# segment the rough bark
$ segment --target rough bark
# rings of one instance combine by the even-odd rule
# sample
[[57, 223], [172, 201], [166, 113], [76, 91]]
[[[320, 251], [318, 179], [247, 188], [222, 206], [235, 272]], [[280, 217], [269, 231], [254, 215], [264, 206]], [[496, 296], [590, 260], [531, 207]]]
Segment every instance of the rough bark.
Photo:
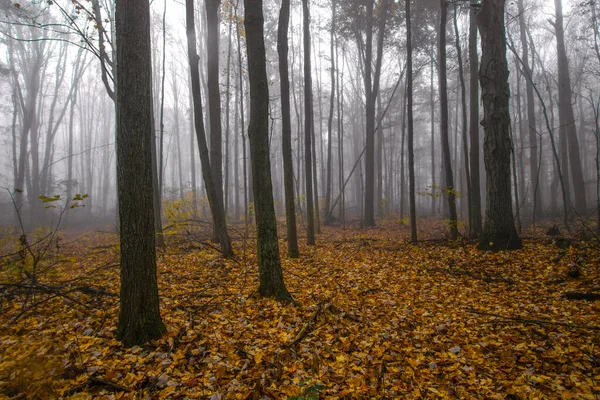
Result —
[[506, 43], [504, 23], [504, 14], [505, 0], [483, 0], [480, 9], [477, 13], [477, 23], [482, 40], [482, 54], [479, 74], [484, 112], [482, 123], [485, 132], [484, 149], [484, 157], [487, 180], [487, 199], [484, 229], [480, 242], [480, 249], [501, 250], [517, 249], [521, 247], [521, 241], [516, 231], [512, 208], [510, 177], [510, 161], [511, 147], [510, 130], [508, 73], [506, 54]]
[[160, 317], [158, 289], [156, 274], [155, 237], [153, 210], [151, 143], [153, 139], [152, 122], [152, 100], [149, 3], [144, 0], [122, 0], [117, 3], [116, 17], [117, 57], [117, 95], [116, 99], [117, 115], [117, 179], [119, 203], [121, 272], [120, 307], [117, 336], [126, 346], [138, 345], [160, 337], [167, 331]]
[[285, 302], [293, 302], [292, 297], [285, 287], [280, 261], [275, 213], [272, 190], [269, 150], [268, 119], [268, 107], [269, 99], [263, 27], [264, 23], [262, 8], [262, 0], [245, 0], [245, 22], [247, 45], [248, 68], [250, 87], [250, 118], [248, 132], [252, 162], [253, 188], [254, 193], [260, 285], [259, 290], [260, 295], [264, 297], [274, 297], [278, 300]]

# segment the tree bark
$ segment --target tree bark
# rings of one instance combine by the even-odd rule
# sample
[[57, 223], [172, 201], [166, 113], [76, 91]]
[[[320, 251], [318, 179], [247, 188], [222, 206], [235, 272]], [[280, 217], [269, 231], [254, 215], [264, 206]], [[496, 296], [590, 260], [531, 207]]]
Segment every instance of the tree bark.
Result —
[[153, 195], [151, 143], [153, 139], [150, 31], [150, 20], [149, 3], [144, 0], [122, 0], [117, 3], [116, 17], [117, 59], [117, 173], [120, 222], [120, 246], [121, 268], [120, 308], [117, 337], [126, 346], [139, 345], [160, 337], [167, 331], [160, 317], [158, 289], [156, 275], [155, 234], [153, 216]]
[[279, 254], [276, 221], [272, 190], [269, 150], [268, 119], [268, 106], [269, 102], [268, 83], [266, 71], [266, 58], [264, 42], [262, 0], [244, 0], [245, 10], [245, 26], [246, 30], [248, 65], [251, 104], [248, 132], [252, 162], [253, 186], [255, 205], [260, 287], [259, 292], [262, 297], [275, 297], [278, 301], [293, 302], [293, 298], [287, 290], [284, 283]]
[[484, 228], [479, 247], [495, 251], [521, 248], [521, 241], [516, 231], [512, 208], [510, 177], [510, 156], [511, 152], [509, 102], [509, 91], [504, 20], [505, 0], [483, 0], [480, 9], [477, 13], [477, 23], [482, 40], [482, 56], [479, 74], [484, 112], [482, 123], [485, 132], [484, 157], [487, 180], [487, 202]]

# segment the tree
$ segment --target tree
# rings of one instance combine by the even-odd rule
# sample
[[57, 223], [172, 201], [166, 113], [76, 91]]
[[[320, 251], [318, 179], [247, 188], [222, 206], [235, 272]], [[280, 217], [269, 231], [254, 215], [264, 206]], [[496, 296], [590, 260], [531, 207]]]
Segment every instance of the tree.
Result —
[[269, 99], [263, 27], [264, 23], [262, 7], [262, 0], [244, 0], [245, 12], [245, 19], [244, 24], [246, 29], [248, 68], [250, 88], [250, 118], [248, 130], [252, 168], [257, 237], [257, 248], [259, 267], [259, 294], [264, 297], [275, 297], [278, 301], [293, 302], [293, 298], [287, 290], [284, 283], [279, 254], [277, 231], [272, 189], [269, 153], [268, 109]]
[[[217, 199], [215, 200], [222, 204], [219, 206], [224, 209], [223, 194], [222, 159], [222, 148], [221, 105], [219, 82], [219, 40], [220, 36], [219, 27], [220, 23], [219, 18], [219, 10], [220, 0], [205, 0], [207, 27], [207, 78], [208, 100], [208, 110], [210, 123], [208, 127], [210, 140], [210, 163]], [[220, 235], [216, 223], [214, 227], [215, 238]]]
[[516, 231], [512, 209], [510, 178], [510, 157], [512, 144], [509, 133], [510, 126], [508, 70], [506, 54], [506, 43], [504, 21], [505, 0], [483, 0], [480, 8], [476, 15], [478, 26], [482, 41], [482, 54], [479, 74], [484, 112], [482, 123], [485, 132], [484, 149], [484, 158], [487, 177], [487, 200], [484, 229], [480, 242], [480, 248], [493, 250], [514, 249], [521, 248], [521, 241]]
[[186, 0], [186, 23], [187, 43], [194, 113], [195, 128], [200, 156], [204, 182], [214, 224], [222, 252], [226, 256], [232, 256], [233, 252], [230, 239], [227, 230], [222, 198], [219, 198], [210, 163], [210, 159], [206, 139], [202, 108], [202, 104], [200, 88], [200, 76], [198, 62], [199, 60], [196, 49], [196, 39], [193, 0]]
[[281, 98], [282, 128], [282, 146], [283, 158], [285, 199], [288, 253], [290, 257], [294, 258], [299, 256], [295, 211], [294, 182], [291, 135], [290, 98], [288, 63], [288, 34], [290, 7], [290, 0], [282, 0], [278, 29], [278, 45], [280, 82]]
[[155, 236], [153, 208], [151, 143], [153, 139], [150, 31], [150, 20], [149, 3], [144, 0], [122, 0], [117, 3], [116, 17], [117, 57], [117, 87], [116, 100], [117, 122], [117, 178], [119, 205], [121, 274], [120, 307], [117, 336], [126, 346], [139, 345], [162, 336], [167, 331], [160, 317], [158, 289], [156, 274]]
[[471, 198], [472, 210], [472, 223], [470, 227], [470, 232], [471, 236], [479, 236], [482, 232], [482, 219], [481, 200], [480, 177], [480, 166], [479, 113], [479, 94], [478, 71], [477, 34], [477, 24], [475, 14], [475, 10], [476, 0], [471, 0], [469, 18], [469, 70], [470, 78], [469, 101], [469, 127], [470, 155]]
[[333, 164], [332, 155], [332, 132], [334, 111], [335, 93], [336, 88], [335, 83], [335, 40], [334, 34], [336, 29], [336, 0], [331, 0], [332, 13], [332, 17], [330, 35], [331, 72], [330, 70], [331, 82], [330, 107], [328, 120], [327, 153], [326, 191], [325, 206], [325, 224], [329, 223], [328, 216], [331, 215], [330, 208], [333, 184], [332, 180], [333, 176], [332, 169]]
[[311, 142], [314, 128], [313, 113], [312, 88], [310, 46], [310, 18], [308, 4], [308, 0], [302, 0], [303, 12], [303, 29], [304, 59], [304, 82], [305, 128], [305, 174], [307, 214], [307, 244], [311, 245], [315, 245], [315, 232], [313, 186], [312, 161], [312, 147]]
[[[536, 120], [533, 84], [530, 79], [526, 79], [526, 94], [527, 112], [530, 172], [533, 192], [533, 210], [532, 217], [534, 221], [537, 212], [542, 212], [542, 193], [539, 180], [538, 161], [538, 150], [536, 128]], [[527, 37], [525, 18], [525, 14], [523, 0], [518, 0], [518, 15], [522, 53], [521, 59], [523, 64], [523, 69], [526, 76], [532, 76], [532, 70], [530, 66], [529, 53], [529, 47]]]
[[[555, 0], [556, 19], [553, 24], [555, 29], [557, 44], [558, 79], [559, 105], [559, 113], [561, 137], [565, 137], [568, 145], [568, 153], [569, 165], [573, 181], [573, 186], [575, 197], [575, 209], [580, 214], [586, 212], [586, 193], [581, 164], [580, 154], [572, 103], [572, 92], [569, 72], [569, 68], [564, 39], [564, 26], [561, 0]], [[562, 169], [566, 172], [566, 167]]]
[[439, 67], [438, 72], [440, 104], [440, 127], [442, 143], [442, 149], [444, 168], [444, 192], [448, 202], [450, 238], [454, 240], [458, 237], [456, 203], [456, 196], [453, 179], [449, 142], [447, 77], [446, 64], [446, 37], [447, 7], [446, 0], [440, 0], [441, 9], [438, 48], [438, 55]]
[[[379, 87], [381, 72], [383, 48], [388, 0], [384, 0], [379, 17], [377, 43], [375, 62], [375, 69], [373, 72], [373, 40], [374, 10], [375, 4], [374, 0], [370, 0], [366, 2], [366, 33], [363, 58], [361, 58], [364, 65], [364, 86], [366, 94], [365, 99], [365, 103], [366, 113], [365, 117], [366, 125], [366, 140], [365, 165], [366, 175], [365, 179], [364, 226], [375, 226], [374, 210], [375, 204], [375, 108]], [[362, 38], [356, 29], [358, 47], [362, 47]]]
[[409, 178], [409, 206], [411, 233], [411, 241], [417, 242], [416, 215], [415, 186], [414, 155], [414, 142], [413, 144], [414, 132], [413, 103], [413, 66], [412, 35], [411, 12], [411, 0], [405, 0], [406, 14], [406, 33], [407, 63], [406, 100], [406, 108], [408, 123], [408, 156]]

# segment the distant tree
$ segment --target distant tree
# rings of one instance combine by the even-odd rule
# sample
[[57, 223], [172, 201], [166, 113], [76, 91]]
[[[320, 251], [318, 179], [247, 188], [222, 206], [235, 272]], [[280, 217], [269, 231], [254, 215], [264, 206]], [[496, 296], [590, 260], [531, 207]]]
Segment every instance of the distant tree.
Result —
[[193, 101], [195, 128], [200, 156], [203, 178], [209, 203], [222, 253], [227, 256], [233, 255], [230, 238], [227, 232], [224, 209], [222, 200], [218, 196], [211, 166], [204, 125], [200, 85], [199, 60], [196, 48], [196, 37], [193, 0], [186, 0], [186, 23], [187, 43], [190, 73], [191, 77], [191, 88]]
[[160, 317], [156, 272], [155, 237], [153, 208], [151, 143], [153, 139], [150, 31], [150, 18], [149, 3], [145, 0], [120, 0], [117, 4], [116, 20], [117, 56], [117, 83], [116, 100], [117, 122], [117, 181], [119, 202], [121, 275], [120, 304], [117, 338], [127, 346], [139, 345], [162, 336], [167, 331]]
[[411, 0], [405, 0], [406, 16], [406, 38], [407, 64], [406, 99], [406, 108], [408, 124], [408, 158], [409, 180], [409, 207], [411, 234], [411, 241], [417, 242], [416, 211], [415, 186], [414, 153], [414, 129], [413, 106], [413, 64], [412, 31], [411, 8]]
[[307, 244], [311, 245], [315, 245], [315, 224], [313, 191], [312, 154], [312, 145], [314, 124], [313, 117], [312, 85], [311, 72], [311, 67], [310, 26], [310, 17], [308, 4], [308, 0], [302, 0], [303, 14], [303, 33], [304, 55], [304, 88], [305, 122], [304, 126], [305, 132], [305, 173], [306, 193], [307, 233]]
[[294, 181], [291, 134], [290, 97], [288, 62], [288, 34], [290, 11], [290, 0], [282, 0], [279, 18], [278, 33], [278, 45], [281, 100], [282, 124], [282, 143], [284, 178], [285, 204], [287, 233], [288, 253], [289, 257], [298, 257], [299, 253], [298, 247], [295, 211]]
[[269, 98], [263, 25], [264, 25], [262, 0], [244, 0], [245, 12], [245, 19], [244, 24], [246, 29], [248, 68], [250, 88], [250, 118], [248, 130], [251, 158], [253, 180], [254, 202], [255, 207], [260, 285], [259, 290], [260, 295], [264, 297], [275, 297], [278, 301], [289, 302], [294, 302], [292, 297], [285, 286], [280, 261], [274, 203], [273, 199], [269, 150]]
[[438, 58], [439, 66], [438, 71], [440, 106], [440, 126], [442, 145], [444, 180], [445, 185], [443, 192], [447, 199], [448, 203], [449, 234], [451, 239], [455, 240], [458, 235], [457, 225], [456, 196], [454, 185], [449, 143], [448, 99], [447, 87], [446, 46], [447, 0], [440, 0], [441, 11], [440, 16], [440, 26], [438, 34]]
[[480, 173], [480, 151], [479, 128], [479, 90], [478, 75], [477, 24], [475, 14], [475, 7], [477, 0], [471, 0], [470, 4], [469, 23], [469, 72], [470, 76], [469, 101], [469, 116], [470, 166], [471, 189], [472, 219], [472, 223], [470, 227], [470, 236], [480, 236], [483, 230], [482, 223], [481, 196]]
[[[555, 6], [556, 18], [553, 24], [555, 29], [557, 44], [558, 84], [559, 113], [561, 138], [565, 138], [568, 145], [568, 153], [569, 167], [573, 181], [573, 186], [575, 198], [575, 208], [578, 213], [585, 213], [586, 209], [586, 191], [581, 164], [580, 154], [572, 102], [572, 89], [569, 71], [569, 63], [566, 52], [564, 34], [564, 26], [561, 0], [554, 0]], [[563, 164], [563, 170], [566, 176], [567, 167]]]
[[482, 52], [479, 76], [482, 91], [481, 95], [484, 109], [482, 124], [485, 132], [484, 151], [485, 166], [487, 177], [487, 202], [484, 228], [479, 247], [496, 251], [521, 248], [521, 241], [516, 231], [512, 208], [510, 180], [510, 157], [512, 145], [509, 130], [510, 126], [508, 70], [506, 55], [506, 43], [504, 19], [505, 0], [483, 0], [477, 15], [477, 23], [482, 41]]

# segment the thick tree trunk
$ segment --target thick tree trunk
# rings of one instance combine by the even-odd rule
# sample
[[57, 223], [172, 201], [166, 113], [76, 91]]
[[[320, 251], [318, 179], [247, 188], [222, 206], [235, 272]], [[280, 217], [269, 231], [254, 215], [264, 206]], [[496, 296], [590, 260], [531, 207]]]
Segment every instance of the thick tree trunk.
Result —
[[269, 151], [268, 122], [268, 109], [269, 99], [263, 28], [262, 0], [245, 0], [245, 23], [247, 43], [248, 67], [251, 99], [249, 128], [248, 132], [252, 162], [253, 186], [255, 205], [260, 286], [259, 293], [264, 297], [274, 297], [278, 300], [286, 302], [293, 302], [292, 297], [287, 290], [284, 283], [280, 261], [275, 213], [273, 200]]
[[299, 256], [295, 210], [294, 182], [292, 150], [289, 82], [288, 59], [288, 33], [290, 10], [290, 0], [282, 0], [278, 29], [278, 46], [281, 101], [282, 123], [282, 143], [285, 199], [288, 254], [289, 257], [295, 258]]
[[139, 345], [160, 337], [167, 331], [160, 317], [158, 289], [156, 274], [155, 239], [153, 208], [151, 143], [153, 139], [150, 34], [150, 20], [149, 3], [144, 0], [122, 0], [117, 3], [116, 20], [117, 41], [119, 45], [117, 51], [117, 96], [116, 100], [117, 114], [117, 177], [120, 219], [120, 242], [121, 270], [120, 309], [117, 336], [126, 346]]
[[517, 249], [521, 247], [521, 241], [516, 231], [512, 208], [510, 177], [510, 156], [511, 152], [509, 102], [509, 91], [504, 20], [505, 0], [483, 0], [481, 7], [477, 14], [477, 22], [482, 40], [482, 56], [479, 74], [484, 112], [482, 123], [485, 132], [484, 157], [487, 180], [487, 203], [484, 229], [480, 242], [480, 248], [495, 250]]

